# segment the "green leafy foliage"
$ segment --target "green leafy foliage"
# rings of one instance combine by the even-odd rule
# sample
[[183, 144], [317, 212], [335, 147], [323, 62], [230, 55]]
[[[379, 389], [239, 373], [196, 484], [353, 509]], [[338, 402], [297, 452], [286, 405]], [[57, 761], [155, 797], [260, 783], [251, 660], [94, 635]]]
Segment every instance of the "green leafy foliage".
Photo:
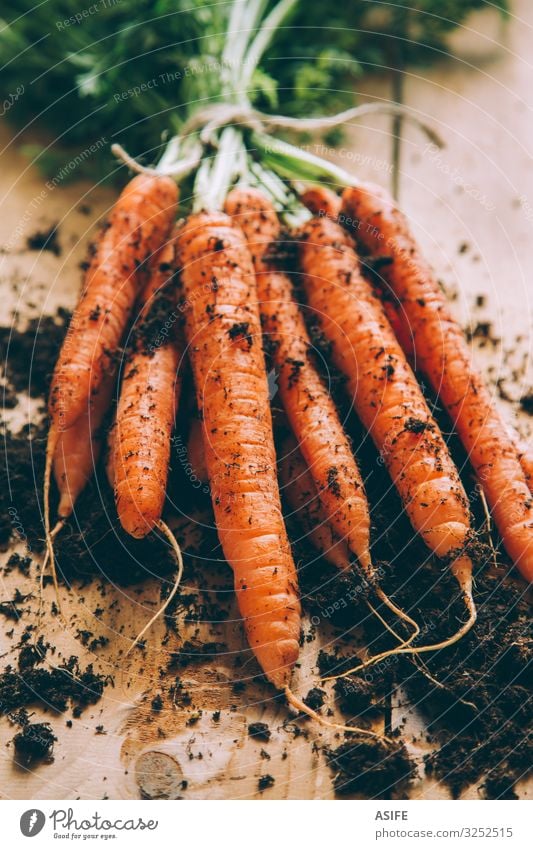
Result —
[[[153, 163], [167, 134], [176, 132], [194, 108], [220, 98], [224, 71], [222, 57], [231, 3], [182, 0], [95, 0], [84, 5], [77, 0], [46, 0], [37, 5], [30, 0], [12, 0], [5, 4], [0, 27], [1, 83], [5, 98], [23, 87], [23, 92], [4, 111], [7, 118], [22, 127], [41, 126], [47, 128], [56, 147], [67, 146], [79, 152], [98, 139], [125, 144], [131, 153]], [[485, 7], [487, 0], [412, 0], [408, 2], [357, 0], [331, 5], [318, 0], [301, 0], [285, 25], [280, 28], [252, 78], [247, 97], [260, 108], [293, 114], [330, 113], [354, 103], [354, 82], [363, 74], [407, 63], [428, 61], [441, 55], [448, 32], [461, 23], [470, 11]], [[107, 144], [99, 155], [109, 155]], [[266, 12], [276, 4], [269, 0]]]

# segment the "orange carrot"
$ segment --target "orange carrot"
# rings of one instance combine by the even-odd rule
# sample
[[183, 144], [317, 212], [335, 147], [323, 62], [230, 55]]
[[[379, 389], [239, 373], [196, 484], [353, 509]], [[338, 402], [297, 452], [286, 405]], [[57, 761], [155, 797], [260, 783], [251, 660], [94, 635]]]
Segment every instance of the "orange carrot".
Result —
[[[315, 311], [325, 335], [332, 343], [332, 357], [337, 368], [346, 375], [356, 411], [382, 455], [413, 526], [438, 556], [451, 558], [451, 568], [461, 587], [470, 615], [467, 623], [445, 645], [456, 640], [474, 623], [476, 617], [472, 594], [472, 563], [464, 551], [471, 538], [469, 505], [457, 471], [415, 378], [372, 288], [362, 275], [357, 258], [349, 238], [337, 223], [329, 219], [315, 217], [304, 226], [301, 236], [300, 256], [305, 288], [310, 306]], [[433, 647], [420, 647], [411, 651], [419, 652]]]
[[300, 614], [296, 573], [283, 521], [276, 474], [276, 462], [253, 265], [243, 234], [233, 226], [230, 218], [222, 213], [199, 213], [191, 216], [177, 236], [187, 343], [195, 382], [198, 408], [202, 419], [206, 463], [218, 533], [225, 556], [233, 569], [238, 602], [249, 642], [267, 678], [278, 688], [286, 687], [299, 653]]
[[[176, 211], [177, 187], [170, 178], [138, 175], [125, 187], [112, 212], [109, 223], [99, 240], [87, 272], [81, 297], [74, 313], [54, 371], [49, 398], [50, 425], [47, 444], [44, 489], [44, 508], [47, 545], [57, 596], [58, 590], [54, 564], [52, 539], [73, 507], [74, 496], [82, 484], [89, 465], [89, 431], [98, 426], [105, 411], [107, 395], [114, 367], [114, 358], [130, 315], [140, 282], [139, 267], [153, 251], [158, 249], [170, 231]], [[51, 470], [60, 439], [62, 443], [56, 473], [60, 495], [61, 517], [53, 532], [50, 528], [49, 490]], [[83, 438], [87, 447], [83, 460], [77, 459], [83, 474], [72, 471], [70, 452], [77, 440]], [[76, 429], [67, 435], [71, 427]]]
[[332, 218], [337, 219], [339, 215], [341, 207], [341, 198], [331, 190], [323, 186], [313, 186], [306, 189], [300, 196], [301, 201], [314, 215], [319, 217], [326, 216]]
[[282, 493], [313, 546], [329, 563], [342, 570], [350, 568], [350, 551], [345, 543], [330, 526], [321, 502], [312, 476], [294, 439], [289, 437], [283, 442], [282, 453], [278, 466]]
[[533, 580], [533, 503], [530, 490], [515, 447], [497, 410], [490, 392], [473, 366], [467, 344], [460, 327], [451, 314], [445, 297], [433, 272], [423, 257], [405, 218], [391, 198], [380, 188], [373, 186], [345, 190], [343, 201], [344, 210], [359, 222], [356, 232], [359, 243], [375, 256], [391, 256], [392, 262], [382, 268], [382, 274], [401, 304], [412, 329], [418, 366], [425, 374], [450, 415], [486, 495], [489, 506], [507, 552], [527, 580]]
[[67, 430], [85, 411], [88, 401], [99, 389], [103, 375], [113, 366], [115, 352], [119, 346], [139, 288], [139, 266], [155, 251], [159, 248], [169, 234], [176, 212], [177, 186], [169, 177], [155, 177], [142, 174], [135, 177], [124, 189], [112, 211], [108, 225], [101, 235], [86, 275], [84, 289], [75, 311], [55, 368], [49, 397], [49, 412], [53, 425], [60, 430]]
[[[392, 295], [387, 285], [378, 288], [385, 313], [404, 351], [410, 362], [414, 362], [414, 350], [412, 338], [406, 318], [397, 299]], [[333, 219], [342, 224], [346, 218], [342, 213], [342, 199], [332, 191], [323, 186], [314, 186], [305, 191], [299, 198], [315, 216], [326, 216]], [[383, 280], [379, 270], [372, 266], [372, 281], [374, 284], [376, 276]], [[351, 217], [346, 223], [347, 233], [353, 233], [353, 223]], [[367, 263], [362, 259], [363, 271], [367, 269]]]
[[253, 189], [234, 189], [227, 198], [226, 210], [243, 230], [251, 250], [255, 268], [263, 332], [271, 344], [274, 367], [278, 373], [279, 393], [292, 430], [298, 442], [300, 450], [312, 476], [328, 518], [357, 558], [365, 575], [371, 579], [373, 571], [370, 553], [370, 516], [362, 478], [333, 401], [312, 360], [312, 344], [298, 306], [293, 297], [291, 281], [286, 274], [273, 268], [266, 254], [279, 236], [280, 225], [272, 204], [258, 191]]
[[[336, 407], [313, 362], [312, 344], [298, 306], [294, 301], [291, 280], [268, 260], [268, 252], [280, 235], [280, 224], [272, 204], [258, 190], [237, 188], [228, 195], [226, 209], [241, 227], [248, 240], [255, 267], [263, 333], [269, 340], [275, 369], [278, 373], [280, 396], [291, 428], [298, 441], [300, 450], [314, 482], [327, 520], [355, 556], [365, 577], [381, 600], [397, 615], [419, 632], [416, 622], [395, 605], [377, 584], [370, 554], [370, 515], [362, 478], [350, 445], [339, 418]], [[335, 206], [332, 198], [329, 209]]]
[[191, 420], [187, 446], [188, 460], [195, 476], [203, 483], [207, 483], [209, 479], [205, 459], [205, 451], [203, 441], [203, 431], [202, 424], [196, 417]]
[[123, 365], [123, 376], [117, 408], [113, 439], [114, 449], [114, 486], [117, 510], [122, 527], [134, 537], [141, 538], [147, 535], [161, 519], [166, 494], [171, 438], [181, 386], [181, 376], [178, 369], [184, 352], [175, 332], [161, 335], [161, 331], [173, 310], [174, 298], [170, 286], [174, 272], [175, 251], [173, 243], [169, 241], [152, 258], [148, 280], [140, 298], [140, 313], [133, 330], [133, 339]]
[[55, 450], [53, 464], [54, 476], [60, 496], [57, 512], [59, 519], [67, 519], [71, 514], [77, 499], [92, 476], [100, 455], [103, 436], [102, 431], [103, 421], [110, 406], [115, 377], [114, 371], [105, 374], [100, 389], [78, 420], [69, 429], [60, 432]]

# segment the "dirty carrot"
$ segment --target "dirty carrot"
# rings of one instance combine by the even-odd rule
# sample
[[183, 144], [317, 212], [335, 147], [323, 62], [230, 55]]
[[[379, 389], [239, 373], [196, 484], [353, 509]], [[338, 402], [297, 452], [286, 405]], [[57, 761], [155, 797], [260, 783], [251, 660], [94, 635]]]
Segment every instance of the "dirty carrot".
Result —
[[[94, 419], [104, 405], [106, 383], [114, 369], [114, 358], [127, 323], [139, 286], [139, 268], [149, 255], [158, 249], [170, 231], [176, 211], [177, 187], [170, 178], [138, 175], [126, 186], [113, 209], [107, 226], [100, 236], [87, 272], [80, 300], [75, 310], [53, 374], [48, 405], [50, 424], [47, 446], [44, 487], [44, 505], [47, 548], [57, 595], [58, 590], [53, 557], [52, 534], [58, 531], [73, 505], [73, 500], [67, 496], [71, 478], [70, 459], [66, 453], [58, 465], [58, 482], [63, 512], [53, 533], [50, 529], [50, 475], [60, 437], [85, 417]], [[63, 448], [72, 447], [73, 437], [65, 439]], [[63, 481], [66, 489], [62, 492]]]
[[286, 688], [299, 653], [300, 613], [296, 573], [282, 516], [276, 472], [276, 462], [253, 263], [243, 235], [225, 214], [204, 212], [192, 215], [177, 235], [178, 259], [180, 267], [186, 339], [196, 387], [198, 409], [202, 420], [205, 455], [218, 534], [226, 558], [233, 569], [236, 593], [249, 643], [268, 679], [279, 689]]
[[115, 378], [114, 370], [104, 375], [100, 388], [77, 421], [69, 428], [59, 433], [53, 461], [53, 471], [59, 495], [57, 514], [60, 519], [67, 519], [71, 514], [77, 499], [92, 476], [100, 455], [103, 438], [103, 422], [111, 404]]
[[[354, 233], [352, 219], [343, 214], [341, 197], [323, 186], [311, 186], [299, 198], [312, 213], [319, 217], [326, 216], [345, 226], [348, 233]], [[410, 362], [414, 361], [414, 351], [411, 333], [405, 316], [397, 299], [386, 286], [378, 287], [385, 314]], [[384, 257], [376, 262], [366, 256], [361, 262], [364, 273], [373, 285], [377, 278], [382, 280], [379, 270], [381, 266], [389, 261], [389, 257]]]
[[[451, 559], [450, 567], [460, 586], [469, 612], [468, 621], [444, 644], [448, 645], [461, 637], [475, 623], [476, 615], [472, 594], [472, 563], [464, 551], [471, 538], [469, 505], [457, 471], [413, 373], [371, 286], [363, 277], [350, 239], [339, 224], [329, 219], [315, 217], [305, 225], [301, 233], [300, 256], [304, 285], [310, 307], [315, 313], [325, 335], [332, 343], [332, 358], [337, 368], [346, 375], [348, 388], [359, 417], [371, 436], [397, 488], [412, 525], [437, 556]], [[394, 650], [421, 652], [434, 646]]]
[[391, 198], [380, 188], [371, 186], [345, 190], [342, 207], [358, 222], [356, 237], [365, 250], [375, 256], [389, 256], [392, 261], [383, 267], [381, 273], [401, 304], [413, 333], [418, 368], [423, 371], [446, 408], [454, 424], [485, 493], [493, 516], [508, 554], [526, 579], [533, 580], [533, 503], [530, 490], [514, 444], [507, 431], [488, 388], [473, 366], [468, 346], [460, 327], [451, 314], [445, 297], [432, 270], [422, 255], [405, 218]]
[[351, 556], [349, 548], [330, 526], [325, 512], [319, 498], [315, 483], [294, 438], [288, 436], [282, 444], [278, 467], [282, 494], [305, 534], [319, 554], [332, 565], [342, 570], [349, 569]]
[[171, 284], [174, 272], [175, 251], [173, 243], [169, 242], [160, 249], [151, 260], [148, 280], [140, 297], [138, 317], [134, 325], [122, 370], [123, 374], [117, 408], [113, 437], [114, 458], [112, 464], [114, 472], [114, 490], [118, 515], [123, 529], [136, 538], [143, 538], [156, 526], [161, 518], [166, 494], [172, 432], [181, 388], [181, 374], [179, 367], [184, 353], [174, 326], [169, 334], [162, 335], [161, 330], [176, 306]]
[[280, 226], [273, 206], [259, 191], [252, 189], [235, 189], [228, 196], [225, 209], [245, 234], [254, 260], [262, 326], [277, 374], [280, 398], [301, 452], [313, 478], [326, 512], [337, 531], [345, 540], [358, 559], [366, 575], [372, 575], [370, 551], [370, 516], [362, 478], [333, 401], [313, 362], [312, 344], [293, 292], [289, 277], [269, 264], [267, 255], [279, 236]]
[[357, 559], [362, 572], [380, 598], [398, 615], [416, 628], [416, 624], [389, 599], [377, 585], [370, 552], [370, 514], [363, 481], [349, 441], [341, 423], [335, 404], [314, 363], [312, 344], [298, 305], [294, 298], [291, 279], [268, 258], [280, 234], [280, 223], [271, 202], [260, 191], [253, 189], [235, 188], [226, 199], [226, 210], [247, 237], [255, 267], [262, 325], [278, 380], [280, 398], [303, 457], [313, 479], [325, 512], [332, 526]]

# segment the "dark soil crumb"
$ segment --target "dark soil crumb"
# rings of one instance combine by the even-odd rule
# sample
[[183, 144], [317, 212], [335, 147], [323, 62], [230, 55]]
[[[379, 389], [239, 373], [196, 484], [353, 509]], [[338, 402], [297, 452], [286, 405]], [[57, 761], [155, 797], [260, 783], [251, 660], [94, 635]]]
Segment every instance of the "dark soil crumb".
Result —
[[375, 666], [372, 671], [372, 679], [368, 680], [356, 675], [345, 678], [338, 679], [334, 688], [341, 710], [346, 714], [352, 716], [360, 716], [372, 714], [379, 710], [383, 710], [385, 697], [390, 693], [393, 687], [390, 674], [381, 674], [379, 666]]
[[[22, 540], [35, 551], [42, 551], [44, 547], [44, 534], [41, 516], [40, 493], [37, 488], [36, 481], [41, 481], [44, 470], [46, 439], [46, 430], [44, 425], [38, 426], [29, 425], [23, 427], [19, 433], [13, 434], [4, 427], [3, 436], [3, 449], [0, 453], [0, 476], [4, 484], [0, 489], [0, 547], [5, 548], [11, 539]], [[5, 567], [9, 571], [20, 563], [13, 561], [13, 557], [20, 557], [12, 554]]]
[[260, 792], [262, 792], [267, 789], [271, 787], [275, 784], [275, 780], [273, 776], [267, 774], [261, 776], [258, 781], [258, 788]]
[[533, 415], [533, 388], [521, 397], [519, 403], [522, 410], [530, 415]]
[[331, 466], [327, 471], [327, 483], [328, 487], [332, 492], [336, 498], [341, 498], [341, 489], [340, 485], [338, 481], [338, 468], [335, 466]]
[[271, 732], [267, 724], [262, 722], [255, 722], [248, 725], [248, 735], [253, 738], [263, 741], [267, 742], [271, 736]]
[[466, 328], [465, 333], [468, 341], [476, 340], [480, 340], [480, 347], [484, 347], [488, 342], [495, 347], [501, 342], [500, 337], [494, 336], [492, 323], [488, 321], [481, 321], [472, 326]]
[[505, 771], [496, 769], [490, 772], [482, 786], [484, 796], [489, 799], [517, 800], [518, 797], [514, 790], [514, 782]]
[[58, 239], [58, 224], [54, 223], [46, 230], [36, 232], [27, 237], [26, 243], [29, 250], [40, 251], [48, 251], [52, 253], [56, 256], [60, 256], [62, 251]]
[[157, 712], [161, 712], [161, 711], [163, 707], [163, 700], [161, 694], [157, 694], [153, 699], [151, 703], [151, 705], [152, 711]]
[[7, 384], [2, 384], [4, 385], [0, 385], [0, 405], [3, 410], [10, 410], [15, 408], [18, 404], [18, 397], [15, 391], [12, 387]]
[[424, 432], [427, 428], [431, 426], [429, 422], [414, 418], [415, 417], [408, 417], [405, 422], [404, 428], [408, 431], [412, 432], [416, 434]]
[[47, 316], [31, 319], [23, 329], [18, 328], [14, 321], [13, 325], [0, 327], [0, 359], [2, 369], [11, 387], [17, 392], [26, 391], [33, 397], [40, 397], [44, 399], [48, 392], [50, 381], [58, 354], [66, 332], [70, 316], [68, 311], [60, 309], [55, 316]]
[[325, 701], [326, 695], [325, 691], [319, 688], [312, 688], [303, 699], [304, 704], [311, 709], [315, 711], [319, 710], [323, 705]]
[[229, 328], [228, 333], [231, 340], [243, 339], [247, 344], [248, 348], [251, 348], [253, 344], [253, 336], [248, 333], [250, 322], [239, 322], [233, 324], [231, 328]]
[[32, 563], [31, 557], [22, 555], [17, 552], [13, 552], [9, 557], [3, 569], [4, 574], [6, 575], [10, 573], [16, 568], [22, 576], [28, 577], [30, 572], [31, 563]]
[[329, 764], [335, 775], [333, 783], [336, 793], [340, 795], [353, 794], [361, 794], [368, 798], [378, 799], [389, 798], [406, 798], [406, 792], [416, 775], [416, 768], [402, 743], [389, 744], [377, 739], [345, 743], [328, 753]]
[[52, 762], [53, 746], [57, 739], [54, 735], [51, 727], [49, 723], [35, 723], [24, 725], [23, 729], [14, 736], [13, 743], [16, 760], [20, 763], [26, 766], [37, 760], [45, 760], [48, 762]]
[[63, 713], [71, 704], [78, 714], [88, 705], [97, 703], [102, 695], [105, 687], [112, 679], [95, 672], [92, 663], [83, 670], [79, 667], [78, 659], [74, 656], [52, 668], [46, 669], [39, 665], [45, 657], [37, 653], [30, 664], [27, 658], [22, 665], [19, 657], [19, 671], [9, 666], [0, 675], [0, 713], [7, 714], [31, 705], [38, 705]]

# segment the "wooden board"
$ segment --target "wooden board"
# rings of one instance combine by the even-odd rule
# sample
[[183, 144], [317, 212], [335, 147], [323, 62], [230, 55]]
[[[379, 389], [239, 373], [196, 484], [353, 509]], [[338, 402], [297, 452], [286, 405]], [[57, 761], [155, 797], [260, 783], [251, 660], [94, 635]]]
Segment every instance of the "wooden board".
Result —
[[[234, 690], [236, 656], [244, 658], [239, 677], [256, 673], [234, 605], [226, 622], [216, 625], [182, 625], [180, 634], [227, 643], [228, 651], [181, 671], [182, 683], [193, 695], [194, 708], [175, 708], [168, 693], [176, 675], [164, 669], [169, 652], [177, 648], [173, 637], [163, 646], [164, 628], [159, 622], [151, 632], [145, 649], [124, 658], [129, 642], [160, 602], [160, 581], [152, 579], [127, 589], [100, 581], [60, 592], [68, 627], [49, 615], [44, 624], [47, 639], [58, 649], [53, 662], [74, 653], [115, 679], [101, 701], [66, 728], [65, 717], [34, 711], [51, 722], [59, 737], [53, 763], [28, 770], [15, 763], [8, 743], [15, 730], [4, 718], [0, 724], [0, 795], [4, 798], [245, 798], [332, 799], [332, 777], [323, 753], [324, 745], [335, 741], [332, 733], [304, 722], [305, 736], [298, 736], [284, 706], [264, 687], [251, 683], [243, 693]], [[403, 121], [398, 166], [400, 199], [449, 293], [457, 292], [455, 307], [462, 322], [490, 320], [502, 344], [483, 348], [473, 343], [474, 356], [494, 386], [496, 402], [525, 436], [531, 422], [496, 392], [496, 380], [503, 376], [509, 397], [518, 399], [531, 382], [531, 280], [533, 253], [533, 167], [530, 143], [533, 131], [529, 54], [529, 27], [513, 18], [505, 28], [490, 14], [473, 22], [503, 45], [496, 44], [474, 31], [459, 34], [457, 47], [463, 59], [424, 71], [405, 72], [403, 99], [438, 128], [446, 143], [444, 151], [434, 151], [421, 133]], [[0, 302], [0, 321], [5, 324], [15, 308], [24, 316], [54, 313], [58, 305], [73, 307], [79, 287], [79, 266], [96, 223], [114, 201], [112, 191], [75, 182], [49, 189], [21, 152], [21, 142], [3, 126], [0, 133], [3, 150], [0, 188], [2, 199], [0, 274], [4, 296]], [[336, 157], [345, 168], [391, 186], [393, 147], [390, 118], [376, 116], [349, 129], [349, 141]], [[303, 695], [316, 681], [315, 654], [334, 637], [321, 621], [318, 639], [305, 645], [293, 688]], [[58, 221], [62, 255], [26, 251], [25, 235]], [[396, 693], [392, 707], [392, 726], [406, 720], [408, 730], [418, 734], [423, 726], [416, 711], [402, 706], [402, 693]], [[1, 577], [1, 599], [12, 598], [15, 583], [23, 593], [35, 590], [35, 573], [28, 580], [14, 574]], [[75, 636], [77, 629], [88, 629], [108, 637], [109, 645], [91, 654]], [[446, 798], [447, 790], [421, 776], [412, 789], [412, 798]], [[246, 726], [257, 719], [268, 723], [273, 735], [267, 744], [250, 738]], [[7, 419], [21, 424], [35, 414], [35, 405], [26, 396]], [[391, 80], [380, 79], [367, 86], [361, 97], [391, 97]], [[220, 572], [205, 566], [205, 589], [214, 590], [220, 583]], [[533, 8], [524, 0], [513, 5], [530, 26], [533, 22]], [[267, 773], [276, 779], [272, 787], [260, 793], [257, 781]], [[409, 746], [418, 763], [430, 748], [426, 743]], [[159, 691], [165, 693], [163, 711], [154, 713], [151, 702]], [[9, 662], [12, 642], [2, 638], [2, 664]], [[472, 309], [479, 294], [487, 299], [482, 311]], [[53, 589], [46, 588], [47, 611], [53, 599]], [[95, 618], [94, 609], [103, 606], [106, 612]], [[196, 589], [186, 574], [185, 588]], [[476, 799], [476, 787], [464, 795]]]

